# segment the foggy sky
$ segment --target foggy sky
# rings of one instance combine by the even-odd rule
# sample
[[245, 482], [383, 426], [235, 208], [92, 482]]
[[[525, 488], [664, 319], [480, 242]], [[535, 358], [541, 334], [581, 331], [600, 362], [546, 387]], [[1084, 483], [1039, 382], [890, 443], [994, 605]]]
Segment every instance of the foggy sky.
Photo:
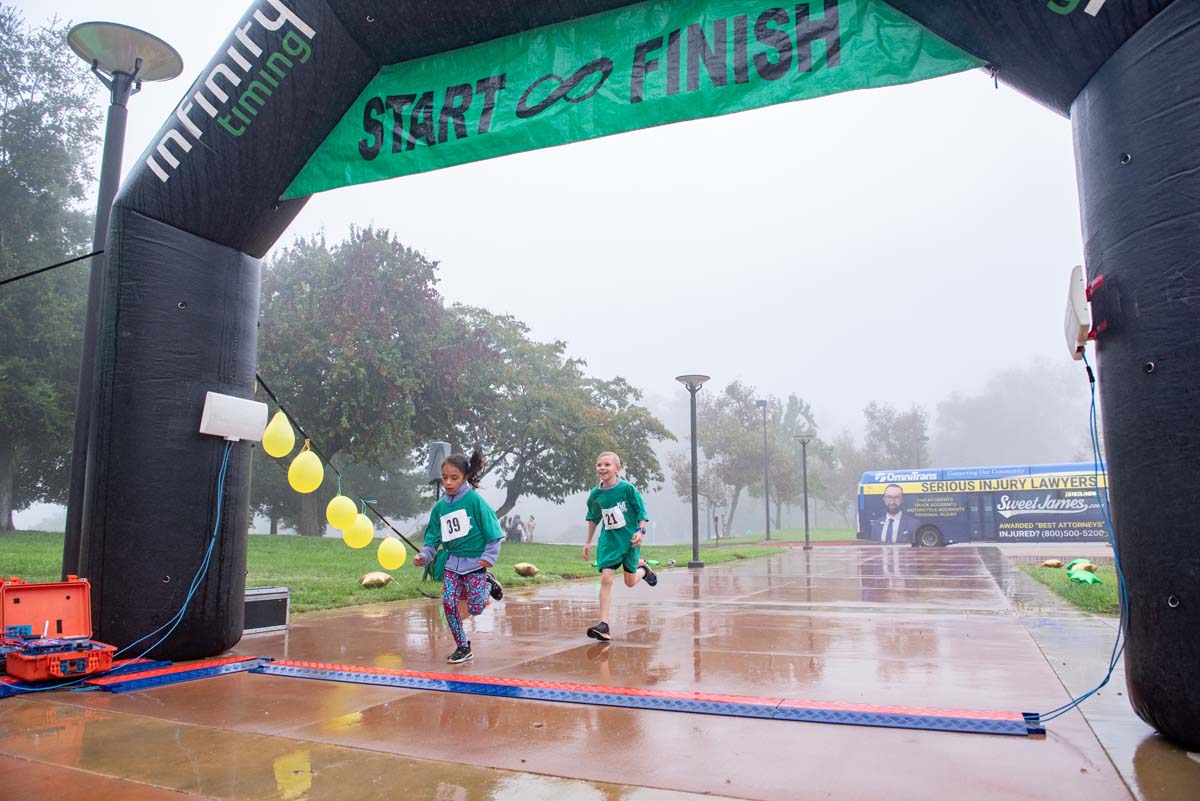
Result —
[[[696, 372], [712, 375], [716, 388], [738, 378], [780, 398], [794, 392], [811, 402], [823, 435], [861, 428], [861, 409], [869, 400], [933, 408], [951, 392], [977, 393], [994, 373], [1042, 359], [1066, 361], [1061, 322], [1069, 270], [1083, 259], [1070, 123], [978, 71], [914, 85], [856, 92], [636, 132], [325, 193], [312, 199], [279, 243], [324, 229], [332, 242], [342, 239], [351, 223], [384, 227], [440, 264], [441, 291], [448, 301], [480, 305], [527, 321], [537, 339], [561, 339], [601, 377], [623, 375], [643, 390], [654, 407], [674, 406], [687, 395], [672, 376]], [[76, 22], [100, 18], [142, 28], [170, 42], [185, 57], [184, 75], [170, 84], [148, 85], [130, 101], [124, 167], [128, 170], [249, 4], [239, 0], [150, 4], [128, 0], [16, 2], [29, 24], [43, 23], [52, 12]]]

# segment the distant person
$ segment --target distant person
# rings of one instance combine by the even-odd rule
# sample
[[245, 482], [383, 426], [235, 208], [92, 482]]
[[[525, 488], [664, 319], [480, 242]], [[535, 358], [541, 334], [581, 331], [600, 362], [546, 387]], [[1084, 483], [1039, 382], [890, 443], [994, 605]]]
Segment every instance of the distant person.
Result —
[[598, 523], [602, 528], [596, 551], [596, 565], [601, 577], [599, 621], [585, 631], [588, 637], [603, 641], [611, 640], [610, 617], [613, 584], [616, 569], [623, 568], [625, 585], [632, 588], [641, 580], [653, 588], [657, 583], [657, 577], [640, 557], [640, 548], [647, 529], [648, 517], [641, 495], [633, 485], [618, 478], [622, 465], [620, 458], [614, 452], [603, 452], [597, 457], [596, 468], [599, 483], [590, 493], [587, 500], [587, 534], [582, 553], [585, 560], [589, 560], [591, 545]]
[[877, 522], [873, 530], [873, 539], [885, 543], [915, 543], [915, 533], [920, 524], [919, 519], [902, 509], [904, 498], [902, 488], [896, 484], [889, 484], [885, 489], [883, 497], [885, 516]]
[[454, 665], [472, 659], [473, 653], [463, 627], [463, 619], [481, 613], [489, 603], [489, 597], [500, 601], [504, 589], [489, 571], [496, 563], [504, 536], [494, 511], [475, 490], [483, 474], [483, 456], [477, 448], [469, 459], [461, 453], [451, 454], [442, 464], [442, 485], [445, 493], [431, 511], [424, 537], [424, 548], [413, 558], [413, 565], [419, 567], [432, 563], [431, 576], [443, 580], [443, 610], [458, 648], [445, 660]]
[[515, 514], [510, 521], [507, 540], [514, 543], [519, 543], [523, 541], [525, 530], [525, 525], [519, 514]]
[[525, 542], [532, 543], [534, 540], [534, 533], [536, 526], [536, 518], [531, 514], [526, 524], [526, 533]]

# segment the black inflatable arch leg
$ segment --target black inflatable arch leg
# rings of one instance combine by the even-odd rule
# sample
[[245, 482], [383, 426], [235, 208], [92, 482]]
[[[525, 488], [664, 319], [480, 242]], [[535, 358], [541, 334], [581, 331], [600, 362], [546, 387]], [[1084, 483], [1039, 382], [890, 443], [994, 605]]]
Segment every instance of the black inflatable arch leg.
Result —
[[1200, 2], [1175, 2], [1130, 39], [1094, 77], [1072, 105], [1088, 279], [1104, 278], [1093, 299], [1095, 323], [1107, 325], [1098, 338], [1099, 381], [1111, 491], [1119, 538], [1118, 550], [1129, 592], [1129, 624], [1125, 663], [1130, 699], [1138, 714], [1163, 734], [1191, 749], [1200, 749], [1200, 483], [1200, 76], [1195, 57], [1200, 51]]
[[[261, 268], [259, 260], [118, 206], [114, 207], [105, 301], [98, 358], [101, 397], [93, 423], [89, 487], [84, 499], [84, 524], [90, 532], [81, 549], [81, 569], [91, 580], [95, 639], [122, 647], [155, 630], [182, 606], [217, 523], [215, 497], [225, 441], [197, 432], [207, 390], [245, 397], [254, 391]], [[205, 579], [177, 629], [150, 655], [177, 661], [218, 654], [239, 642], [243, 626], [250, 453], [247, 442], [234, 446], [224, 482], [220, 532]], [[156, 642], [162, 633], [134, 647], [132, 657]]]

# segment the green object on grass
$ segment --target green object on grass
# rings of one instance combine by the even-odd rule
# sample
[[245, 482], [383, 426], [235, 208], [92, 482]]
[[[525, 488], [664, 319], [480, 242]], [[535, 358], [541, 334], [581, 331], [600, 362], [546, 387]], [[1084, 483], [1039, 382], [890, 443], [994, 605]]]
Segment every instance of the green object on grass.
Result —
[[1066, 570], [1069, 572], [1075, 570], [1077, 565], [1086, 563], [1090, 563], [1090, 560], [1085, 558], [1079, 558], [1073, 560], [1066, 565]]
[[1071, 581], [1084, 584], [1103, 584], [1102, 578], [1089, 571], [1083, 570], [1077, 570], [1068, 572], [1068, 577]]

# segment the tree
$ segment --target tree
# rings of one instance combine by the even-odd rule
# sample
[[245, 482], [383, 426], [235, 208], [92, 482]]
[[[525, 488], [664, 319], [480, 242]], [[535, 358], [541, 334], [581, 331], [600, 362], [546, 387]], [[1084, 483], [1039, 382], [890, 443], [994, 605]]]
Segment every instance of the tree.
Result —
[[[433, 346], [446, 324], [446, 313], [435, 287], [435, 263], [400, 243], [388, 230], [352, 228], [348, 238], [330, 249], [323, 236], [299, 240], [281, 252], [265, 267], [263, 284], [259, 366], [263, 376], [327, 459], [370, 465], [391, 465], [415, 448], [416, 428], [422, 417], [437, 419], [449, 416], [438, 404], [458, 402], [427, 391], [433, 373]], [[324, 530], [322, 498], [328, 488], [303, 496], [299, 532], [318, 537]], [[418, 414], [418, 398], [430, 404]], [[333, 472], [327, 471], [326, 486]]]
[[[723, 482], [711, 463], [705, 461], [697, 468], [697, 495], [706, 502], [708, 509], [721, 509], [729, 504], [729, 487]], [[668, 467], [674, 490], [683, 503], [691, 503], [691, 461], [690, 452], [675, 452], [668, 455]]]
[[[429, 507], [429, 500], [422, 497], [420, 490], [424, 485], [424, 468], [415, 466], [407, 454], [397, 454], [380, 465], [352, 463], [338, 466], [342, 473], [342, 493], [357, 501], [364, 499], [371, 501], [373, 508], [385, 517], [401, 519], [415, 516]], [[337, 487], [330, 487], [321, 508], [334, 496]]]
[[913, 405], [907, 412], [899, 413], [890, 405], [872, 401], [864, 409], [867, 432], [866, 450], [878, 459], [877, 468], [917, 468], [927, 463], [928, 451], [928, 413], [918, 405]]
[[253, 514], [267, 517], [269, 524], [269, 534], [279, 534], [281, 524], [295, 529], [300, 522], [301, 496], [290, 487], [287, 480], [288, 457], [277, 459], [268, 455], [261, 447], [255, 447], [252, 454], [250, 503]]
[[[797, 437], [803, 433], [811, 434], [813, 438], [808, 447], [811, 468], [819, 459], [828, 458], [830, 447], [816, 437], [818, 426], [809, 403], [790, 393], [775, 432], [775, 446], [781, 467], [777, 472], [774, 468], [776, 455], [772, 454], [771, 485], [771, 496], [776, 505], [776, 527], [781, 528], [781, 511], [783, 506], [792, 507], [804, 500], [804, 450]], [[808, 473], [808, 489], [810, 498], [819, 498], [824, 491], [824, 476], [818, 471], [810, 469]]]
[[828, 506], [837, 511], [847, 525], [851, 525], [857, 503], [858, 489], [863, 474], [867, 471], [879, 467], [875, 456], [864, 449], [858, 448], [852, 435], [844, 430], [831, 443], [828, 459], [823, 459], [820, 470], [823, 474], [824, 490], [822, 500]]
[[735, 380], [719, 394], [711, 395], [706, 393], [699, 395], [697, 412], [701, 446], [718, 480], [728, 487], [729, 511], [726, 519], [724, 536], [729, 536], [742, 490], [761, 482], [763, 469], [762, 414], [756, 403], [756, 390]]
[[1089, 425], [1089, 395], [1083, 368], [1038, 361], [1028, 366], [1003, 370], [992, 376], [979, 394], [968, 396], [956, 393], [938, 404], [933, 440], [937, 463], [943, 466], [1053, 463], [1071, 461], [1091, 461], [1093, 457]]
[[461, 306], [454, 309], [464, 330], [471, 332], [474, 341], [456, 354], [467, 371], [458, 384], [460, 406], [488, 409], [486, 414], [464, 414], [447, 429], [452, 444], [465, 451], [476, 445], [484, 449], [487, 471], [506, 495], [496, 514], [505, 516], [524, 495], [557, 502], [594, 484], [594, 457], [603, 450], [619, 453], [629, 480], [647, 490], [664, 479], [651, 443], [674, 437], [657, 418], [637, 402], [642, 395], [622, 377], [606, 380], [586, 376], [583, 361], [565, 357], [565, 342], [540, 343], [530, 339], [527, 326], [510, 316], [497, 315], [479, 308]]
[[[792, 443], [785, 439], [782, 423], [784, 412], [781, 402], [770, 396], [767, 407], [766, 434], [768, 486], [770, 502], [775, 508], [775, 527], [780, 528], [782, 506], [790, 506], [799, 498], [801, 478], [799, 461], [792, 456]], [[759, 412], [757, 450], [758, 468], [747, 488], [751, 497], [762, 498], [764, 489], [762, 408]]]
[[319, 514], [318, 533], [325, 532], [324, 508], [339, 490], [358, 504], [363, 499], [369, 500], [379, 513], [390, 518], [410, 518], [428, 505], [428, 501], [420, 497], [419, 490], [425, 476], [414, 469], [406, 454], [399, 455], [384, 466], [336, 463], [342, 475], [340, 482], [330, 466], [326, 465], [327, 479], [311, 496], [302, 496], [294, 491], [287, 482], [287, 468], [291, 458], [274, 459], [257, 447], [253, 456], [251, 505], [254, 513], [269, 518], [269, 534], [278, 534], [281, 524], [300, 530], [304, 497], [312, 497]]
[[[29, 29], [12, 6], [0, 6], [0, 199], [0, 276], [7, 277], [87, 252], [92, 215], [83, 207], [93, 180], [91, 162], [98, 140], [97, 86], [79, 60], [64, 46], [66, 26], [54, 20], [42, 28]], [[36, 500], [61, 501], [65, 496], [69, 461], [87, 279], [87, 265], [69, 265], [0, 288], [0, 531], [13, 529], [12, 512]]]

